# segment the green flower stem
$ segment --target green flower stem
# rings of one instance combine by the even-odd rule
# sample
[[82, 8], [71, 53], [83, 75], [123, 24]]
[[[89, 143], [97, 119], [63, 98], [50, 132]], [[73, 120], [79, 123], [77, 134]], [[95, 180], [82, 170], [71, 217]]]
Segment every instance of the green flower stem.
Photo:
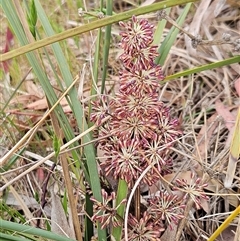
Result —
[[[127, 198], [128, 189], [127, 182], [124, 180], [120, 179], [118, 185], [117, 195], [116, 202], [116, 206], [118, 206], [121, 201], [126, 198]], [[122, 226], [118, 227], [114, 227], [112, 233], [112, 234], [116, 241], [120, 241], [121, 240], [122, 230]], [[121, 204], [119, 208], [117, 210], [117, 215], [121, 217], [124, 220], [125, 204], [126, 203], [122, 204]]]
[[[105, 31], [104, 51], [103, 56], [103, 70], [102, 77], [101, 94], [105, 93], [104, 92], [105, 86], [105, 82], [107, 74], [108, 66], [108, 59], [110, 46], [111, 34], [111, 25], [107, 25], [109, 26], [106, 26]], [[113, 9], [112, 2], [114, 1], [110, 0], [107, 0], [107, 12], [106, 12], [108, 16], [112, 15], [112, 7]]]

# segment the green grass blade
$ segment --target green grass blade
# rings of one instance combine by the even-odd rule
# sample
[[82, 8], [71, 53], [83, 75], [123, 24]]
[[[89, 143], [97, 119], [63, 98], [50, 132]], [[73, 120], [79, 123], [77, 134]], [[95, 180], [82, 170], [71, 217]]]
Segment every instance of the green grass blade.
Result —
[[[124, 180], [120, 179], [118, 185], [117, 195], [116, 202], [116, 206], [118, 206], [119, 205], [123, 199], [127, 198], [128, 189], [127, 182]], [[113, 230], [112, 234], [116, 241], [120, 241], [121, 240], [122, 232], [122, 226], [118, 227], [114, 227]], [[125, 202], [124, 204], [121, 204], [121, 206], [117, 209], [117, 213], [120, 217], [124, 219], [125, 206]]]
[[92, 221], [88, 218], [93, 216], [93, 204], [91, 200], [90, 201], [90, 197], [87, 193], [85, 197], [86, 202], [86, 206], [85, 210], [88, 215], [88, 217], [86, 214], [85, 221], [85, 231], [84, 240], [87, 241], [91, 241], [91, 239], [94, 234], [94, 230]]
[[[177, 36], [179, 32], [179, 29], [173, 26], [166, 37], [161, 45], [161, 46], [158, 51], [160, 55], [156, 60], [155, 62], [163, 66], [166, 59], [173, 44], [176, 40]], [[176, 21], [179, 26], [183, 26], [181, 25], [183, 24], [192, 4], [193, 3], [188, 3], [185, 7], [182, 13]]]
[[180, 72], [173, 75], [168, 76], [162, 81], [160, 82], [163, 84], [171, 80], [176, 79], [183, 76], [186, 76], [197, 73], [207, 70], [213, 69], [215, 68], [219, 68], [228, 65], [240, 62], [240, 56], [238, 55], [231, 58], [208, 64], [197, 67]]
[[[107, 76], [108, 64], [108, 59], [110, 46], [111, 34], [111, 25], [107, 25], [105, 29], [104, 45], [103, 50], [103, 68], [102, 77], [101, 94], [103, 94], [104, 93], [106, 77]], [[111, 16], [112, 15], [113, 1], [111, 0], [107, 0], [107, 13], [106, 11], [107, 16]]]
[[8, 234], [2, 233], [0, 232], [1, 241], [33, 241], [30, 239], [23, 238], [21, 237], [11, 235], [13, 234]]
[[49, 239], [59, 241], [74, 241], [76, 240], [72, 239], [62, 236], [56, 234], [51, 232], [36, 228], [29, 226], [11, 222], [10, 221], [0, 220], [0, 225], [1, 229], [17, 232], [25, 234], [29, 234], [34, 236], [38, 236]]
[[[155, 32], [154, 34], [154, 38], [153, 45], [156, 45], [160, 43], [163, 33], [165, 27], [167, 22], [165, 19], [161, 19], [163, 20], [159, 21]], [[169, 8], [165, 10], [167, 15], [170, 13], [171, 8]]]

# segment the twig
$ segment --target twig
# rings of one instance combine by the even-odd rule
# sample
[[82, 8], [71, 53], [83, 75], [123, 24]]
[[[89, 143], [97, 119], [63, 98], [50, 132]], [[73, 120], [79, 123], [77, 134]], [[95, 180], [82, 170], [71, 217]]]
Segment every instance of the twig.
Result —
[[47, 186], [50, 178], [50, 176], [52, 173], [52, 172], [56, 166], [56, 165], [54, 162], [53, 164], [50, 171], [47, 176], [45, 180], [44, 181], [42, 189], [41, 202], [41, 207], [38, 212], [36, 216], [40, 218], [38, 219], [37, 220], [36, 228], [37, 227], [41, 226], [40, 225], [40, 220], [41, 214], [42, 216], [42, 211], [44, 208], [47, 202], [45, 197], [46, 197], [47, 190]]
[[163, 19], [164, 19], [180, 30], [190, 38], [192, 42], [192, 46], [193, 48], [197, 48], [198, 45], [211, 45], [209, 46], [215, 45], [230, 44], [234, 46], [236, 51], [239, 51], [240, 47], [240, 39], [238, 39], [234, 41], [231, 40], [231, 35], [227, 34], [223, 35], [223, 37], [222, 39], [212, 40], [203, 40], [200, 35], [196, 36], [195, 36], [190, 33], [186, 31], [180, 26], [170, 17], [166, 14], [165, 10], [162, 10], [157, 13], [158, 18]]

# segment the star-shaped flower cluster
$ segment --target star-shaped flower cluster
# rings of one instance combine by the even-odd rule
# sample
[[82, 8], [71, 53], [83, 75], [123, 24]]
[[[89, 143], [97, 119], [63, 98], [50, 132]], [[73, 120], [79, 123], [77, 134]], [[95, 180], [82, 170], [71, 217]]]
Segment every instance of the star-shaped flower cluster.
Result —
[[[157, 46], [152, 45], [153, 39], [153, 26], [145, 19], [139, 19], [133, 16], [131, 21], [125, 23], [121, 22], [120, 26], [126, 29], [119, 34], [122, 36], [120, 47], [124, 50], [120, 58], [124, 67], [120, 73], [119, 85], [120, 84], [118, 93], [107, 103], [105, 96], [93, 103], [93, 113], [90, 120], [99, 125], [99, 136], [101, 139], [99, 146], [105, 153], [107, 158], [101, 164], [107, 175], [111, 175], [117, 179], [124, 179], [130, 187], [148, 165], [155, 167], [150, 172], [142, 181], [151, 185], [159, 179], [159, 175], [163, 170], [167, 170], [166, 165], [171, 162], [168, 156], [168, 149], [180, 134], [178, 127], [178, 120], [171, 117], [169, 109], [159, 99], [160, 81], [164, 79], [161, 66], [154, 63], [157, 54]], [[109, 120], [105, 123], [101, 123], [106, 116], [110, 116]], [[112, 134], [109, 138], [110, 132]]]

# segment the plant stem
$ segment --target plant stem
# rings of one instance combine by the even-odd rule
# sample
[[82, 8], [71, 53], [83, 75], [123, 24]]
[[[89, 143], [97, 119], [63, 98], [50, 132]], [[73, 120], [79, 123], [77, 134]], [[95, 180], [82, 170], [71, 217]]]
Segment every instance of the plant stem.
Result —
[[140, 186], [138, 186], [134, 194], [134, 204], [135, 212], [135, 216], [139, 222], [140, 218]]
[[[119, 205], [120, 202], [127, 197], [128, 189], [128, 188], [127, 184], [125, 180], [120, 179], [118, 184], [118, 188], [116, 202], [116, 206]], [[120, 241], [122, 232], [122, 226], [118, 227], [114, 227], [113, 230], [112, 234], [116, 241]], [[117, 213], [123, 220], [124, 218], [125, 206], [125, 202], [124, 204], [121, 204], [119, 208], [117, 209]]]

